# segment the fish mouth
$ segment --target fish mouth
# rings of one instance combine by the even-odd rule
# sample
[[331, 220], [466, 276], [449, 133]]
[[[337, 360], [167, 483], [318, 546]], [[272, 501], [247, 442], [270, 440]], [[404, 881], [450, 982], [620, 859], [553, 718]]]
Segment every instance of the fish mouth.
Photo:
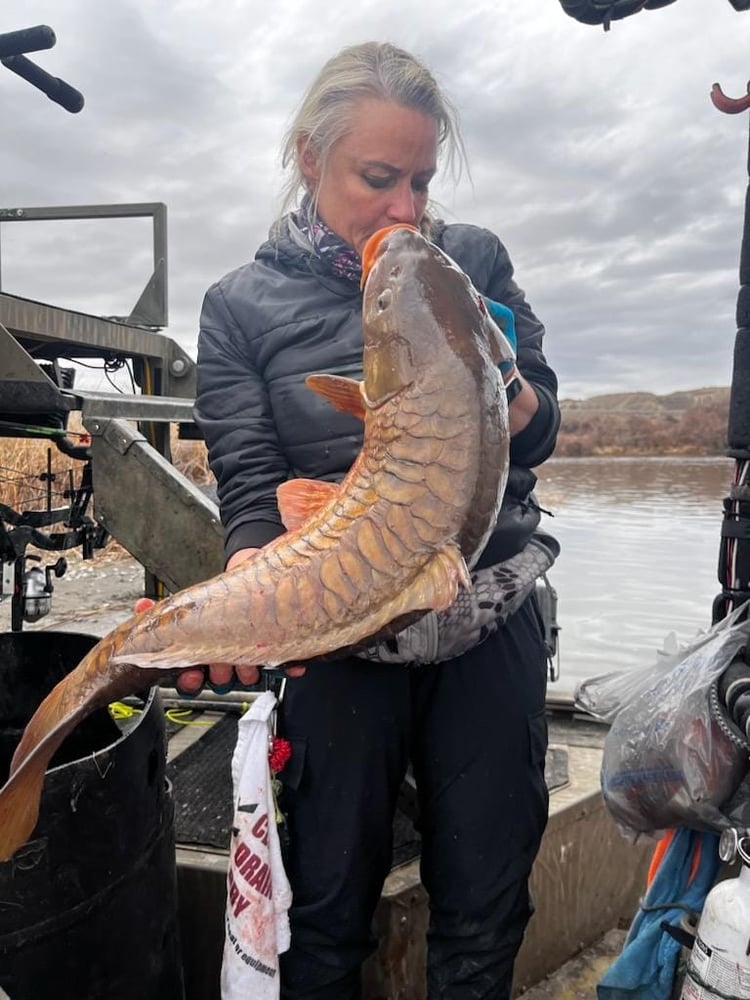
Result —
[[379, 251], [383, 241], [389, 234], [399, 229], [404, 229], [419, 232], [418, 228], [408, 223], [399, 223], [382, 228], [374, 233], [367, 241], [362, 252], [362, 275], [360, 288], [364, 288], [367, 278], [379, 255]]

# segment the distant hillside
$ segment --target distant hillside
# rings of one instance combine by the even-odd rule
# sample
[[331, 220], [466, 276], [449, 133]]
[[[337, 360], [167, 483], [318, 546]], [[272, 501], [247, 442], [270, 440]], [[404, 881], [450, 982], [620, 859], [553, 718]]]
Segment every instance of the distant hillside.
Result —
[[730, 390], [724, 387], [711, 387], [659, 395], [651, 393], [624, 393], [595, 396], [585, 400], [566, 399], [561, 401], [562, 419], [556, 456], [598, 456], [675, 454], [707, 456], [725, 454]]

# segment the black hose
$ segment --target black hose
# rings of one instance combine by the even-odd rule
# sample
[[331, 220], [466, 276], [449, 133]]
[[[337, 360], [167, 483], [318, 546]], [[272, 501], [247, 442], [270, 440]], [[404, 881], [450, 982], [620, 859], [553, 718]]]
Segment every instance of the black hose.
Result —
[[719, 709], [725, 721], [737, 729], [745, 740], [750, 739], [750, 666], [747, 647], [742, 647], [719, 677], [716, 691]]

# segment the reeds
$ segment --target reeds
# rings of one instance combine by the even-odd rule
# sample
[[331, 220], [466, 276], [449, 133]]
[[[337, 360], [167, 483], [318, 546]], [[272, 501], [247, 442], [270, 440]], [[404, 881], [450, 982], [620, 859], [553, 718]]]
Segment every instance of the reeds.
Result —
[[63, 507], [66, 502], [64, 493], [72, 487], [76, 466], [81, 466], [59, 451], [46, 440], [19, 438], [0, 438], [0, 501], [17, 513], [47, 509], [47, 503], [51, 508]]
[[204, 486], [215, 482], [214, 477], [208, 465], [208, 456], [205, 444], [202, 440], [182, 440], [178, 439], [174, 430], [171, 441], [172, 461], [176, 468], [192, 482], [199, 486]]
[[[78, 483], [82, 462], [68, 457], [46, 439], [11, 437], [0, 437], [0, 502], [18, 512], [45, 509], [49, 500], [53, 508], [64, 506], [68, 500], [64, 494]], [[176, 468], [196, 485], [207, 485], [213, 478], [208, 467], [206, 449], [203, 441], [179, 440], [175, 431], [171, 439], [172, 461]], [[70, 433], [76, 433], [73, 426]]]
[[[59, 509], [69, 506], [72, 491], [80, 485], [83, 462], [67, 456], [46, 438], [0, 437], [0, 502], [16, 514]], [[170, 443], [173, 465], [194, 484], [203, 486], [212, 482], [213, 477], [208, 467], [206, 448], [202, 441], [178, 440], [176, 428], [173, 428]], [[77, 414], [72, 414], [68, 432], [75, 443], [85, 442]], [[1, 520], [11, 527], [7, 513]], [[118, 545], [110, 546], [113, 553], [120, 549]]]

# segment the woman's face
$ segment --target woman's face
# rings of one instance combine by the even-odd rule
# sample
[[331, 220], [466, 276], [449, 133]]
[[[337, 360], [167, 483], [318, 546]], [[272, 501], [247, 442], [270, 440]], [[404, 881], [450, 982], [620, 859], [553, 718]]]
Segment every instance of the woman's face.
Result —
[[401, 222], [418, 226], [426, 208], [429, 184], [436, 170], [438, 145], [437, 124], [431, 116], [392, 102], [364, 97], [355, 104], [348, 133], [331, 148], [324, 172], [314, 150], [309, 147], [301, 154], [302, 171], [312, 190], [318, 197], [317, 213], [325, 224], [360, 253], [369, 237], [381, 228]]

